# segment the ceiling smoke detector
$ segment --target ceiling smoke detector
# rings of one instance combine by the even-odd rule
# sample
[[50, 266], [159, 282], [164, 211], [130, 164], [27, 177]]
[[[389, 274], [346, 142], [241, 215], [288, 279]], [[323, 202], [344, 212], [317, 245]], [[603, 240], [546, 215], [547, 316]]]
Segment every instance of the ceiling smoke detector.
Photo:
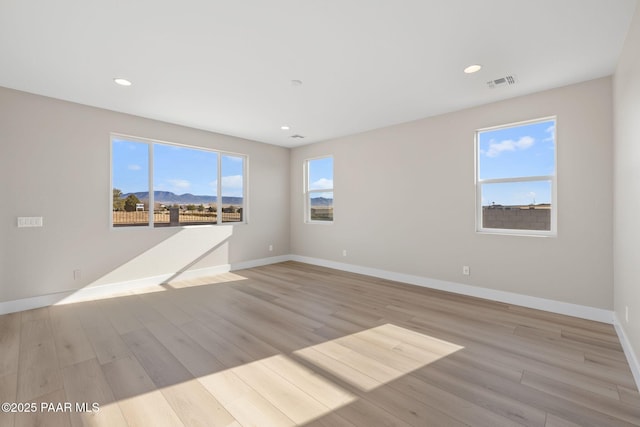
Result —
[[513, 85], [517, 82], [516, 77], [515, 75], [506, 75], [508, 76], [497, 78], [499, 79], [492, 80], [487, 82], [488, 87], [492, 89], [495, 88], [500, 87], [504, 87]]

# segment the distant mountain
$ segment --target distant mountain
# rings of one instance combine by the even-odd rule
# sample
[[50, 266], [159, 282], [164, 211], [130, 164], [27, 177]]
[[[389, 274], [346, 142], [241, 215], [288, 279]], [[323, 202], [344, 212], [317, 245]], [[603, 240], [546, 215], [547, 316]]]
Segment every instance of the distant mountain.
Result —
[[317, 206], [325, 207], [332, 206], [333, 204], [333, 199], [326, 198], [322, 197], [319, 197], [315, 198], [311, 198], [311, 206], [312, 206], [319, 207]]
[[[154, 191], [154, 202], [167, 205], [180, 204], [193, 204], [195, 205], [217, 203], [217, 197], [208, 195], [195, 195], [188, 193], [177, 195], [175, 193], [167, 191]], [[222, 205], [241, 205], [243, 201], [243, 197], [234, 197], [222, 196]], [[131, 194], [135, 195], [140, 201], [148, 201], [149, 197], [148, 192], [135, 192], [133, 193], [127, 193], [122, 195], [121, 198], [125, 199]]]

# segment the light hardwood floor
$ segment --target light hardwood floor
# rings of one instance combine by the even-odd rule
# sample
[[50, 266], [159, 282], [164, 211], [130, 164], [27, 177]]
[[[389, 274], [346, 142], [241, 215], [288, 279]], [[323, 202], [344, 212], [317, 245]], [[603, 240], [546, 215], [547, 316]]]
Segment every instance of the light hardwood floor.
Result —
[[[253, 426], [516, 426], [640, 426], [640, 398], [613, 326], [292, 262], [287, 262], [194, 281], [173, 283], [155, 290], [100, 300], [57, 306], [0, 316], [0, 402], [36, 403], [36, 413], [0, 413], [0, 426]], [[72, 411], [42, 411], [42, 405], [71, 402]], [[99, 404], [99, 412], [76, 411], [75, 403]]]

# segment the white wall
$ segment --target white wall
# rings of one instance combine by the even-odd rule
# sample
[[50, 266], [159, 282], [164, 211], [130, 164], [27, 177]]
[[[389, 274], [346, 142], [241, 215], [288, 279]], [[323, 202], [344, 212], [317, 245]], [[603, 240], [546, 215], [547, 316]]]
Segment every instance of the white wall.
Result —
[[[640, 6], [636, 10], [614, 78], [614, 131], [615, 137], [614, 154], [614, 197], [615, 203], [614, 250], [614, 272], [615, 312], [632, 348], [636, 358], [640, 361], [640, 173], [640, 55]], [[629, 311], [629, 320], [625, 321], [625, 306]]]
[[[296, 148], [291, 153], [291, 250], [297, 255], [504, 291], [609, 310], [613, 308], [612, 213], [612, 97], [610, 77], [596, 80], [347, 137]], [[554, 238], [479, 234], [475, 232], [474, 131], [479, 128], [543, 117], [557, 115], [558, 236]], [[303, 161], [308, 157], [334, 155], [335, 219], [333, 225], [305, 224], [303, 218]], [[471, 266], [471, 276], [461, 275], [462, 265]], [[347, 249], [348, 257], [342, 257], [342, 249]]]
[[[2, 198], [0, 213], [0, 302], [119, 282], [173, 274], [185, 268], [200, 269], [253, 260], [289, 253], [289, 150], [283, 148], [160, 122], [0, 88], [0, 193]], [[127, 229], [110, 230], [110, 194], [110, 132], [248, 154], [249, 195], [249, 223], [244, 225], [191, 228]], [[44, 216], [44, 228], [16, 228], [17, 216]], [[75, 281], [72, 272], [81, 269], [81, 279]], [[268, 244], [274, 244], [274, 252], [268, 252]]]

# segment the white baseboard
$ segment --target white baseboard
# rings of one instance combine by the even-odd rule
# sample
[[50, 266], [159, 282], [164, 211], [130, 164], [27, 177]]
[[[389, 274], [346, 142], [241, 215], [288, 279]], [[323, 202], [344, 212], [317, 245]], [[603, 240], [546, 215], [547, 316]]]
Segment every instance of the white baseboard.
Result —
[[0, 315], [44, 307], [56, 304], [60, 300], [71, 294], [70, 292], [61, 292], [59, 293], [50, 294], [39, 296], [26, 298], [22, 299], [3, 302], [0, 302]]
[[66, 291], [4, 302], [0, 302], [0, 315], [10, 313], [55, 305], [67, 304], [125, 294], [142, 289], [149, 289], [160, 286], [170, 280], [187, 280], [216, 275], [231, 271], [255, 267], [287, 261], [292, 258], [288, 255], [245, 261], [231, 264], [226, 264], [205, 268], [185, 271], [178, 274], [166, 274], [129, 281], [113, 283], [91, 287], [87, 287], [76, 290]]
[[171, 280], [186, 280], [225, 273], [230, 271], [230, 264], [226, 264], [217, 266], [185, 271], [178, 274], [166, 274], [129, 281], [114, 283], [91, 287], [87, 287], [74, 291], [69, 292], [69, 295], [57, 302], [56, 305], [67, 304], [125, 294], [143, 289], [151, 289], [155, 287], [159, 287]]
[[323, 259], [293, 255], [290, 259], [296, 261], [375, 277], [445, 291], [531, 308], [605, 323], [613, 325], [613, 312], [609, 310], [563, 302], [520, 294], [474, 286], [417, 276], [332, 261]]
[[614, 325], [631, 370], [637, 387], [640, 391], [640, 363], [615, 312], [608, 310], [568, 303], [520, 294], [477, 287], [418, 276], [410, 275], [316, 258], [292, 255], [291, 260], [379, 278], [470, 296], [561, 314]]
[[173, 278], [190, 279], [214, 275], [226, 272], [272, 264], [291, 260], [405, 283], [522, 306], [612, 324], [614, 323], [613, 311], [591, 307], [485, 288], [383, 270], [316, 258], [294, 255], [277, 256], [187, 271], [178, 275], [169, 274], [110, 284], [4, 302], [0, 302], [0, 314], [8, 313], [59, 304], [70, 303], [138, 290], [160, 285]]
[[167, 274], [130, 281], [85, 288], [4, 302], [0, 302], [0, 315], [58, 304], [64, 304], [106, 297], [161, 285], [170, 279], [192, 279], [288, 261], [296, 261], [389, 280], [491, 300], [605, 323], [613, 324], [620, 340], [638, 388], [640, 389], [640, 364], [619, 320], [613, 311], [530, 296], [423, 277], [322, 259], [295, 255], [283, 255], [187, 271], [179, 274]]
[[292, 260], [292, 255], [280, 255], [282, 256], [277, 256], [259, 259], [241, 262], [231, 264], [231, 271], [233, 271], [257, 267], [267, 265], [288, 261]]
[[[67, 304], [125, 294], [145, 288], [148, 289], [160, 286], [176, 275], [173, 274], [164, 274], [130, 281], [113, 283], [97, 286], [81, 288], [82, 289], [61, 292], [0, 303], [0, 315], [20, 311], [55, 305]], [[179, 275], [180, 279], [189, 279], [219, 274], [230, 271], [230, 265], [223, 265], [209, 268], [188, 271]]]
[[640, 363], [635, 353], [620, 321], [616, 313], [614, 311], [614, 326], [616, 330], [634, 378], [636, 383], [636, 387], [640, 390]]

